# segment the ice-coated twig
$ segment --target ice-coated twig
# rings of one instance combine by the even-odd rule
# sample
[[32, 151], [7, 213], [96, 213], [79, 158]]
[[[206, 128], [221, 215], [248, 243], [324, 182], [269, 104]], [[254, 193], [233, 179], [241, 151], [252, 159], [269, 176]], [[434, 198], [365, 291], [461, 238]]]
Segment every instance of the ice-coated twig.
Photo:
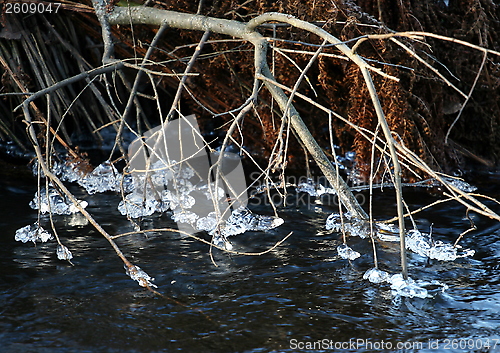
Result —
[[131, 277], [134, 280], [138, 282], [141, 287], [142, 287], [151, 288], [149, 287], [157, 288], [157, 286], [153, 283], [152, 283], [155, 279], [149, 276], [146, 272], [142, 270], [139, 266], [130, 264], [129, 266], [125, 265], [124, 266], [127, 275]]
[[66, 246], [62, 244], [58, 244], [56, 251], [57, 256], [59, 260], [66, 260], [72, 264], [70, 260], [74, 257], [73, 256], [71, 252]]

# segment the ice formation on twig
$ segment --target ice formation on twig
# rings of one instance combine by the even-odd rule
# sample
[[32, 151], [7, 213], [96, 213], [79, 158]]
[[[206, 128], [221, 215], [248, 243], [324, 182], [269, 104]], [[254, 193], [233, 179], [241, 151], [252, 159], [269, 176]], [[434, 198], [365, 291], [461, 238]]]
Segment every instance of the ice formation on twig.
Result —
[[17, 230], [15, 234], [15, 240], [25, 243], [29, 241], [36, 242], [46, 242], [49, 240], [53, 239], [53, 236], [36, 222], [34, 224], [25, 226]]
[[363, 279], [370, 281], [372, 283], [382, 283], [388, 281], [390, 274], [386, 272], [374, 267], [366, 271], [363, 276]]
[[137, 265], [132, 265], [129, 267], [125, 265], [124, 266], [127, 275], [131, 277], [131, 279], [132, 279], [138, 282], [140, 286], [145, 287], [152, 287], [157, 288], [157, 286], [153, 283], [152, 283], [155, 279], [151, 277]]
[[357, 259], [361, 256], [359, 252], [355, 251], [346, 244], [344, 243], [337, 247], [337, 252], [340, 257], [344, 259], [353, 260]]
[[453, 261], [458, 258], [474, 256], [475, 251], [470, 249], [464, 249], [459, 245], [454, 246], [451, 244], [432, 240], [430, 235], [421, 232], [415, 229], [407, 231], [406, 240], [406, 248], [422, 256], [442, 261]]
[[[41, 189], [40, 192], [36, 192], [33, 200], [29, 204], [32, 209], [37, 209], [43, 214], [50, 212], [54, 214], [63, 215], [70, 215], [79, 212], [78, 208], [69, 200], [65, 197], [60, 195], [60, 193], [55, 189], [49, 187], [48, 191], [44, 188]], [[81, 208], [86, 208], [88, 204], [86, 201], [78, 200]]]
[[66, 260], [68, 261], [72, 259], [73, 257], [73, 256], [70, 250], [65, 246], [61, 244], [58, 244], [56, 251], [57, 256], [59, 260]]

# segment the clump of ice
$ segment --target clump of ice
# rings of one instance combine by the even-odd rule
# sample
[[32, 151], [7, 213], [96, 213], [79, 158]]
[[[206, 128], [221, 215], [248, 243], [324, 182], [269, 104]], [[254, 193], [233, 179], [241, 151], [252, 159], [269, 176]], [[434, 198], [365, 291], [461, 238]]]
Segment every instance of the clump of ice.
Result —
[[391, 291], [394, 296], [400, 296], [412, 298], [416, 297], [421, 298], [428, 298], [428, 293], [427, 289], [419, 286], [413, 279], [409, 278], [406, 281], [401, 274], [395, 274], [387, 280], [391, 285]]
[[392, 224], [382, 223], [377, 222], [375, 225], [377, 230], [376, 236], [382, 241], [391, 242], [395, 242], [399, 241], [399, 227], [395, 225]]
[[65, 246], [61, 244], [58, 244], [56, 251], [57, 256], [59, 260], [70, 260], [74, 257], [73, 256], [70, 250]]
[[374, 267], [366, 271], [363, 276], [363, 279], [368, 280], [372, 283], [382, 283], [388, 281], [390, 277], [390, 274], [386, 272]]
[[61, 166], [60, 171], [60, 178], [62, 181], [73, 182], [81, 180], [84, 176], [84, 174], [79, 170], [77, 164], [67, 163]]
[[230, 217], [225, 221], [225, 226], [222, 230], [223, 236], [228, 236], [240, 234], [246, 231], [266, 231], [277, 227], [283, 224], [284, 220], [279, 217], [258, 215], [253, 213], [248, 209], [243, 207], [233, 211]]
[[305, 180], [307, 181], [303, 181], [296, 185], [296, 191], [299, 192], [303, 192], [307, 193], [311, 196], [316, 197], [318, 197], [324, 194], [331, 194], [335, 195], [337, 193], [334, 189], [326, 187], [321, 184], [314, 182], [314, 180], [310, 178], [309, 178]]
[[144, 271], [138, 266], [134, 265], [131, 265], [131, 267], [124, 265], [125, 270], [127, 275], [131, 277], [134, 280], [138, 282], [140, 286], [145, 287], [152, 287], [157, 288], [157, 286], [156, 285], [152, 283], [155, 279], [151, 277]]
[[337, 247], [337, 252], [340, 257], [344, 259], [353, 260], [354, 260], [360, 257], [360, 253], [355, 251], [346, 244], [344, 243]]
[[108, 191], [120, 191], [120, 175], [114, 166], [110, 161], [105, 161], [97, 167], [90, 173], [83, 178], [79, 179], [78, 182], [82, 187], [84, 187], [89, 194], [102, 193]]
[[430, 236], [420, 232], [420, 231], [413, 229], [407, 232], [406, 237], [406, 248], [413, 252], [425, 257], [429, 257], [429, 254], [432, 247]]
[[296, 191], [299, 192], [303, 192], [307, 193], [311, 196], [318, 196], [318, 193], [316, 189], [316, 185], [314, 181], [312, 179], [308, 178], [305, 182], [300, 182], [296, 187]]
[[187, 223], [194, 225], [199, 217], [196, 213], [189, 211], [180, 209], [175, 209], [171, 218], [176, 222]]
[[216, 246], [223, 249], [227, 250], [231, 250], [233, 249], [233, 245], [223, 236], [219, 233], [215, 234], [212, 240], [212, 243]]
[[463, 249], [460, 245], [454, 246], [451, 244], [438, 241], [433, 242], [430, 236], [415, 229], [408, 231], [406, 238], [406, 248], [422, 256], [442, 261], [453, 261], [458, 258], [474, 256], [475, 251], [470, 249]]
[[46, 242], [49, 240], [53, 239], [53, 236], [36, 222], [34, 224], [26, 226], [16, 230], [15, 236], [15, 240], [25, 243], [29, 241], [36, 242]]
[[340, 232], [344, 231], [351, 236], [357, 236], [361, 238], [366, 238], [369, 234], [369, 230], [366, 223], [350, 217], [352, 216], [348, 212], [343, 214], [344, 218], [342, 226], [342, 219], [339, 213], [334, 213], [328, 216], [326, 222], [326, 230], [332, 230], [335, 232]]
[[[63, 215], [70, 215], [79, 212], [78, 208], [69, 200], [65, 197], [61, 196], [58, 191], [53, 188], [49, 188], [47, 192], [45, 188], [41, 188], [40, 193], [36, 192], [33, 200], [29, 204], [32, 209], [38, 209], [43, 214], [50, 212], [54, 214]], [[86, 201], [78, 200], [79, 203], [82, 208], [86, 208], [88, 204]]]
[[216, 212], [210, 212], [206, 217], [202, 217], [197, 220], [196, 224], [196, 228], [201, 231], [204, 231], [211, 232], [216, 229], [217, 223]]
[[137, 218], [149, 216], [151, 215], [159, 208], [165, 207], [158, 202], [155, 198], [148, 194], [144, 195], [141, 191], [138, 192], [134, 192], [126, 195], [124, 199], [119, 202], [118, 208], [119, 212], [123, 215], [125, 215], [130, 218]]
[[453, 186], [464, 192], [473, 192], [477, 190], [477, 187], [459, 179], [448, 177], [442, 177], [443, 181], [444, 181]]

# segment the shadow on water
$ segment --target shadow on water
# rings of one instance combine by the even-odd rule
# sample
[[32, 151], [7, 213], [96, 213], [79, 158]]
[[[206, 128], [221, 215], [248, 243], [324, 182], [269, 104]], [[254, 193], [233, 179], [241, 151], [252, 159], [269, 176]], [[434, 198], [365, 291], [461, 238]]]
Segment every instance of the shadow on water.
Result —
[[[372, 266], [371, 245], [365, 240], [354, 238], [349, 240], [350, 246], [364, 255], [352, 262], [340, 259], [335, 251], [341, 236], [325, 231], [325, 218], [336, 209], [333, 205], [315, 204], [311, 207], [282, 207], [279, 214], [286, 222], [276, 230], [265, 233], [251, 232], [232, 238], [235, 248], [244, 251], [261, 251], [271, 246], [291, 231], [295, 232], [282, 246], [263, 256], [236, 256], [214, 252], [215, 265], [211, 262], [207, 246], [174, 233], [151, 234], [120, 239], [119, 244], [130, 260], [152, 275], [161, 292], [181, 303], [155, 296], [137, 285], [126, 276], [122, 264], [105, 240], [88, 225], [69, 225], [74, 219], [59, 215], [56, 220], [60, 235], [75, 256], [73, 266], [56, 258], [54, 242], [38, 245], [15, 243], [14, 230], [36, 221], [36, 213], [27, 206], [35, 191], [33, 185], [8, 179], [2, 182], [0, 189], [0, 221], [2, 232], [0, 291], [0, 352], [165, 352], [169, 351], [238, 352], [298, 351], [303, 348], [337, 351], [397, 351], [397, 343], [406, 343], [406, 351], [500, 351], [500, 343], [493, 349], [500, 335], [500, 280], [498, 260], [500, 256], [500, 225], [475, 215], [478, 230], [467, 235], [461, 245], [476, 250], [475, 257], [448, 263], [427, 260], [414, 254], [409, 254], [410, 272], [413, 279], [438, 280], [450, 286], [443, 294], [437, 289], [429, 299], [393, 298], [388, 286], [372, 284], [362, 279], [363, 273]], [[447, 203], [417, 216], [420, 229], [426, 232], [433, 222], [435, 238], [451, 242], [469, 226], [463, 208]], [[132, 227], [116, 210], [118, 196], [108, 195], [85, 196], [91, 211], [110, 233], [128, 232]], [[397, 245], [387, 243], [379, 245], [381, 268], [393, 273], [399, 270]], [[377, 195], [377, 217], [386, 218], [394, 213], [393, 193], [386, 191]], [[414, 207], [431, 202], [433, 197], [423, 192], [409, 190], [407, 202]], [[166, 215], [149, 220], [154, 227], [174, 227]], [[493, 196], [499, 189], [490, 184], [488, 193]], [[360, 346], [339, 345], [356, 341]], [[488, 349], [484, 347], [488, 337], [492, 346]]]

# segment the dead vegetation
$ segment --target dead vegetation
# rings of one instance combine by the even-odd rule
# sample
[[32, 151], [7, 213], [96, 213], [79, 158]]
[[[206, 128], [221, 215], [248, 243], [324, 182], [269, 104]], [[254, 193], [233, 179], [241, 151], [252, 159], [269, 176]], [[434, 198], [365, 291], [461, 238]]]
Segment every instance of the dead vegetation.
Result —
[[[468, 209], [495, 219], [500, 217], [477, 199], [475, 195], [449, 182], [441, 173], [461, 173], [470, 161], [492, 168], [497, 160], [498, 107], [497, 102], [499, 53], [496, 47], [497, 6], [486, 2], [475, 1], [452, 4], [430, 1], [413, 9], [410, 3], [383, 1], [359, 3], [322, 1], [304, 4], [298, 1], [247, 1], [240, 4], [226, 1], [202, 2], [149, 2], [140, 4], [122, 1], [111, 4], [96, 0], [91, 4], [65, 3], [60, 16], [3, 14], [0, 45], [2, 70], [0, 137], [4, 140], [12, 140], [25, 150], [34, 149], [42, 172], [56, 186], [111, 244], [134, 278], [149, 283], [129, 261], [113, 241], [115, 237], [107, 233], [79, 203], [51, 170], [54, 152], [66, 151], [84, 175], [93, 169], [82, 149], [109, 145], [109, 129], [114, 129], [116, 137], [105, 150], [104, 158], [114, 164], [121, 160], [128, 162], [125, 139], [139, 137], [154, 126], [175, 116], [193, 113], [198, 117], [207, 144], [212, 148], [234, 145], [249, 160], [256, 160], [267, 182], [272, 174], [282, 181], [285, 171], [310, 169], [309, 160], [313, 160], [335, 189], [344, 206], [356, 218], [367, 222], [369, 216], [358, 203], [330, 161], [336, 159], [334, 144], [340, 145], [342, 153], [352, 149], [356, 154], [358, 181], [393, 183], [396, 191], [403, 274], [407, 280], [405, 257], [405, 229], [401, 178], [413, 181], [429, 177], [445, 186], [450, 200], [461, 202]], [[94, 7], [97, 18], [90, 11]]]

